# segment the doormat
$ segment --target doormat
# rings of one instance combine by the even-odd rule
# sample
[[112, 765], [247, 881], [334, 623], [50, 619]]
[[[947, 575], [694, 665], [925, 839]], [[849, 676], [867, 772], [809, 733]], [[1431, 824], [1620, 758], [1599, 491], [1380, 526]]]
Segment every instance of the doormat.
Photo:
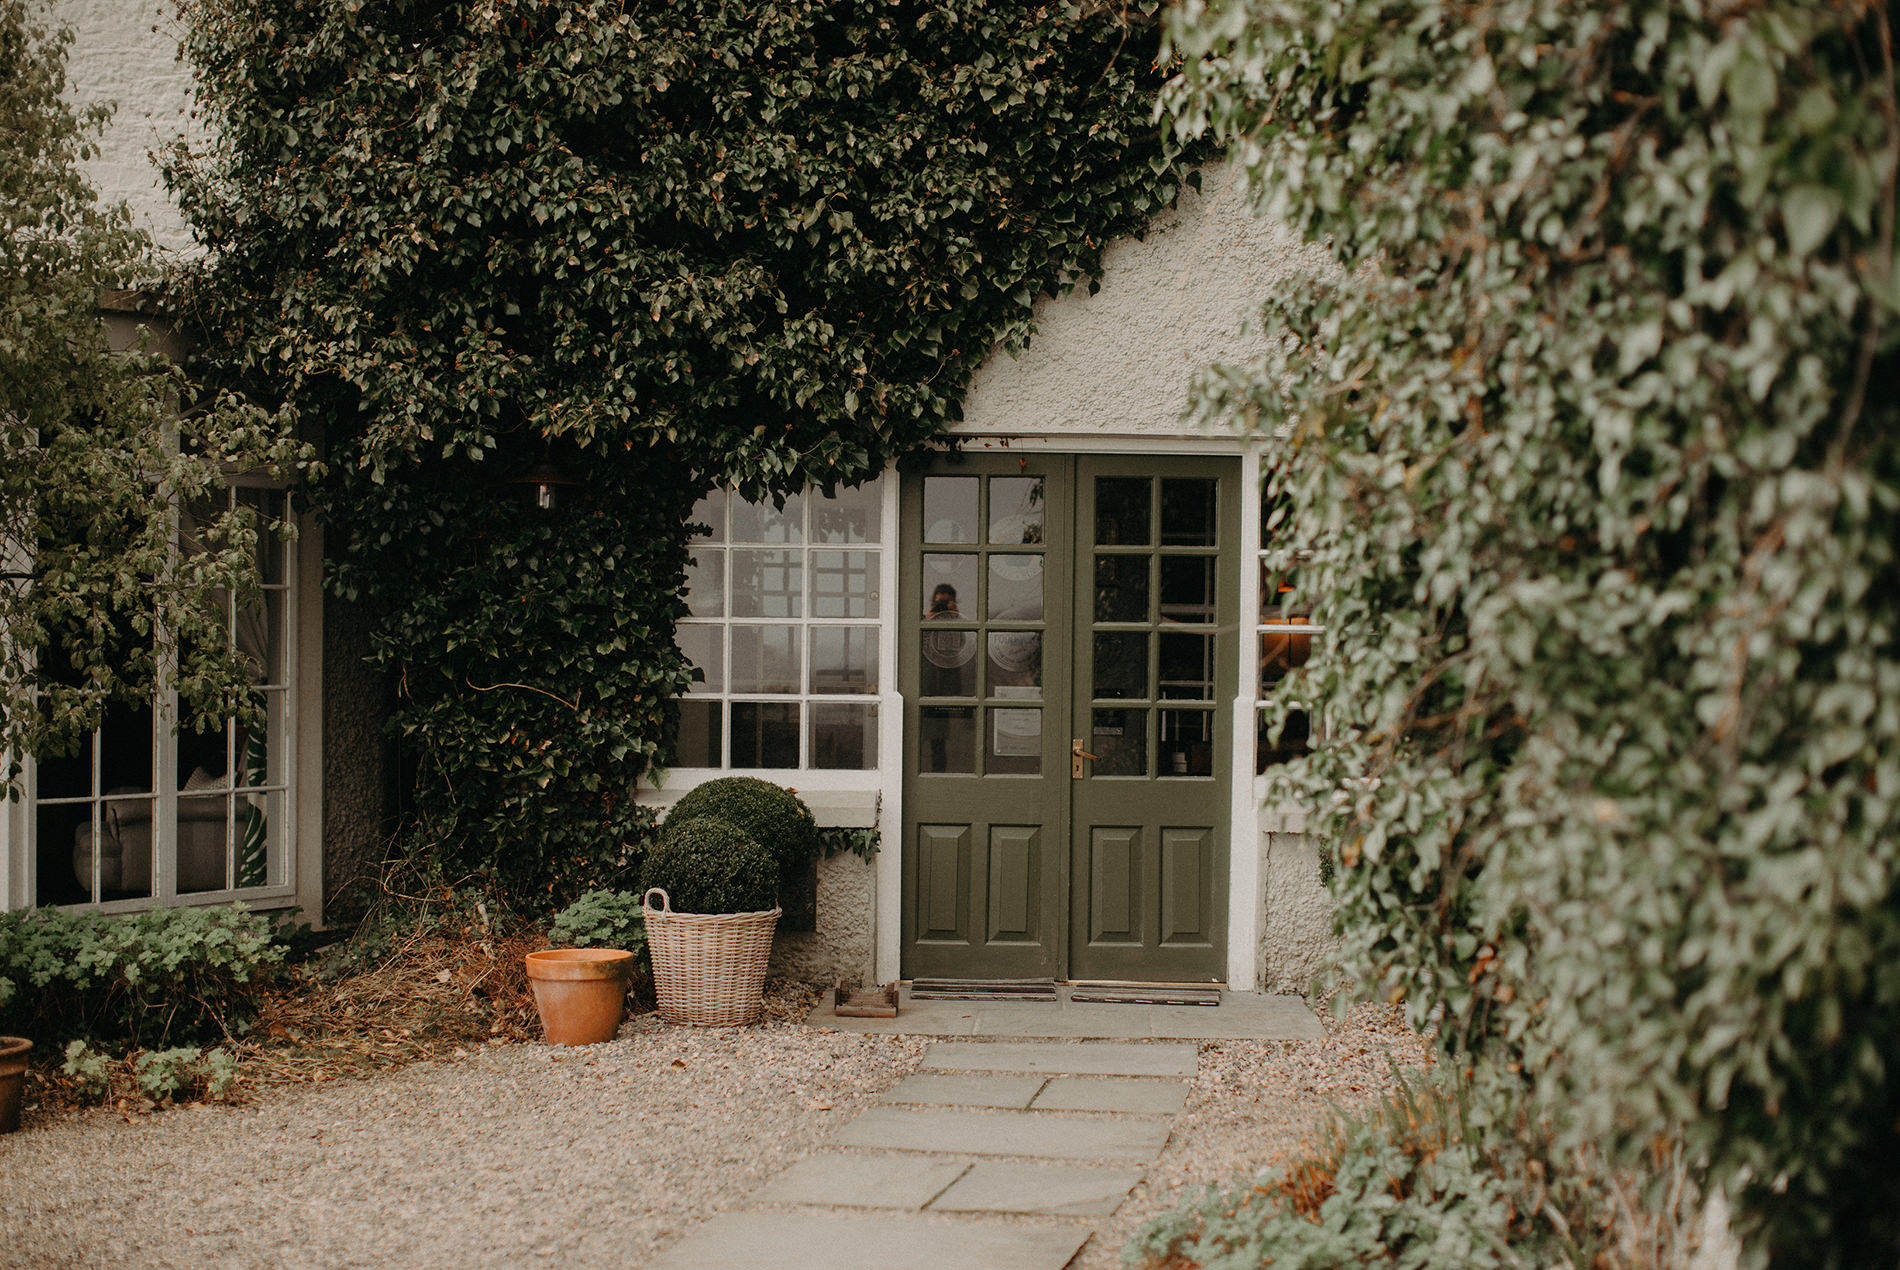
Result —
[[1219, 1007], [1223, 991], [1218, 986], [1105, 983], [1077, 983], [1070, 991], [1070, 1002], [1123, 1004], [1175, 1005]]
[[1055, 1002], [1058, 998], [1053, 979], [966, 979], [920, 978], [913, 981], [911, 995], [913, 999]]

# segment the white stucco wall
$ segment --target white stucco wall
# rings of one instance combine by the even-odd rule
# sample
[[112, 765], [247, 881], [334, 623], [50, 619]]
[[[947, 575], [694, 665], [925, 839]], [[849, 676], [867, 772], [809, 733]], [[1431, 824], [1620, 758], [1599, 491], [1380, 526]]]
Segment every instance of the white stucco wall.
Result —
[[1185, 191], [1176, 208], [1162, 215], [1143, 240], [1122, 239], [1106, 249], [1101, 290], [1039, 300], [1034, 311], [1038, 332], [1019, 358], [998, 351], [978, 370], [964, 404], [964, 422], [953, 431], [966, 435], [1102, 435], [1151, 438], [1193, 432], [1182, 421], [1194, 375], [1212, 362], [1245, 358], [1260, 349], [1258, 309], [1272, 292], [1326, 264], [1325, 257], [1278, 223], [1255, 215], [1247, 202], [1244, 178], [1226, 166], [1211, 166], [1202, 172], [1203, 191]]
[[185, 134], [190, 124], [190, 70], [176, 57], [181, 29], [169, 6], [156, 0], [54, 0], [50, 7], [56, 20], [75, 29], [68, 62], [69, 96], [78, 105], [113, 103], [117, 109], [101, 141], [101, 154], [85, 168], [105, 202], [126, 201], [136, 222], [150, 233], [162, 249], [181, 252], [192, 250], [191, 238], [179, 213], [164, 189], [151, 152]]
[[1307, 994], [1317, 979], [1333, 966], [1338, 943], [1331, 927], [1332, 905], [1321, 879], [1318, 841], [1304, 832], [1267, 831], [1260, 835], [1260, 849], [1263, 856], [1258, 981], [1261, 992]]

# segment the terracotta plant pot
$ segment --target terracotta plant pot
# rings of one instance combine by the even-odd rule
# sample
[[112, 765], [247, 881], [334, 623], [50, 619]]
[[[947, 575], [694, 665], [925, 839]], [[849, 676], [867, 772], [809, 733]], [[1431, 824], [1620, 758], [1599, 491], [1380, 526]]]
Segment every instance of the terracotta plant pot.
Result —
[[627, 980], [633, 965], [633, 954], [625, 950], [589, 948], [585, 949], [554, 949], [528, 953], [525, 960], [547, 1041], [551, 1044], [578, 1045], [601, 1043], [614, 1038], [623, 1015]]
[[28, 1056], [33, 1044], [29, 1039], [9, 1036], [0, 1036], [0, 1134], [13, 1132], [19, 1129], [24, 1079]]

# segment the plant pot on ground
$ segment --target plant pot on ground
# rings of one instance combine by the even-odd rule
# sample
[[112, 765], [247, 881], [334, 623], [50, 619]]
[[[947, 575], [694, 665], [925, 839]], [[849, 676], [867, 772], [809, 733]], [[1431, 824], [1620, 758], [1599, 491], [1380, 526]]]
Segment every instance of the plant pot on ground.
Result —
[[0, 1133], [11, 1133], [19, 1128], [24, 1081], [28, 1055], [34, 1043], [26, 1038], [0, 1035]]
[[560, 1045], [585, 1045], [613, 1040], [623, 1016], [628, 976], [635, 960], [632, 951], [596, 948], [549, 949], [526, 954], [526, 966], [548, 1043]]
[[780, 914], [775, 898], [779, 867], [771, 852], [728, 823], [710, 819], [693, 819], [677, 823], [670, 818], [659, 842], [649, 855], [642, 873], [646, 929], [659, 1014], [668, 1023], [696, 1026], [742, 1026], [756, 1021], [762, 1011], [764, 978], [774, 929]]

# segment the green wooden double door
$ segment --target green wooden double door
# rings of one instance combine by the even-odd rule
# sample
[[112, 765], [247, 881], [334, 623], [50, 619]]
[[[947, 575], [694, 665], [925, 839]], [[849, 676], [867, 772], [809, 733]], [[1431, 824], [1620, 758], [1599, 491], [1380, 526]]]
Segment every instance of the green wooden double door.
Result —
[[946, 457], [903, 479], [900, 682], [905, 701], [903, 970], [907, 976], [1203, 981], [1224, 980], [1233, 699], [1238, 669], [1239, 460], [1031, 454]]

